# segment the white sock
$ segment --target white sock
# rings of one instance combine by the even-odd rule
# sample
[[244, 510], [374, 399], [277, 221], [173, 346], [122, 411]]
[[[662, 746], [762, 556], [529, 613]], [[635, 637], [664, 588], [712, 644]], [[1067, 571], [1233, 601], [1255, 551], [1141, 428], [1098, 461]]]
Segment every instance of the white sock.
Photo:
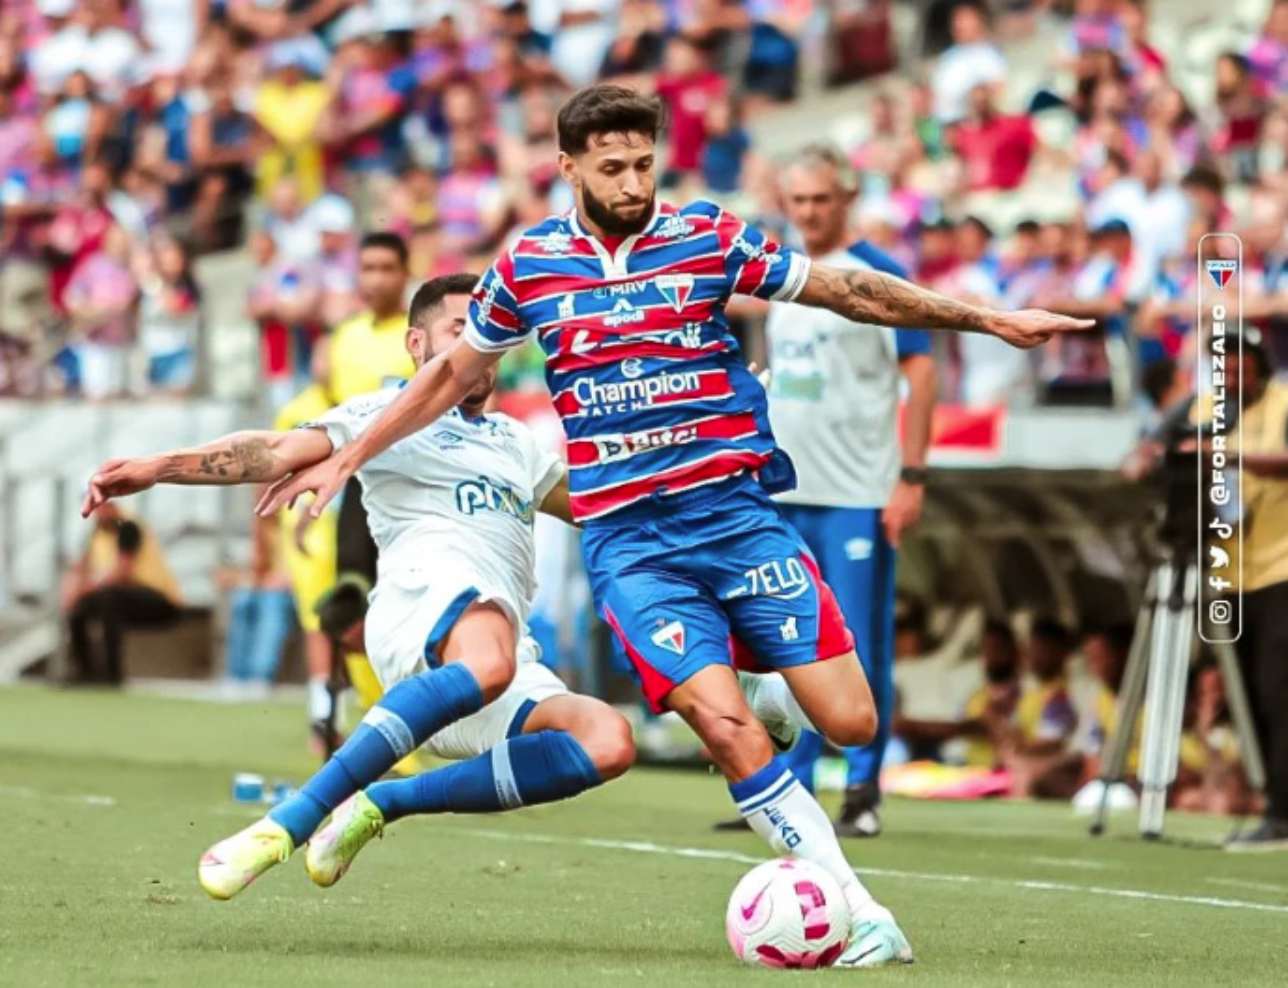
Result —
[[327, 687], [327, 678], [309, 678], [308, 683], [308, 705], [309, 717], [311, 721], [322, 721], [327, 719], [330, 715], [332, 707], [331, 697]]
[[729, 787], [742, 815], [756, 832], [780, 854], [791, 854], [820, 866], [833, 875], [841, 886], [853, 917], [870, 916], [884, 908], [878, 905], [847, 862], [828, 817], [817, 801], [779, 759], [774, 759], [768, 766], [748, 779]]
[[782, 675], [778, 673], [759, 674], [739, 671], [738, 676], [740, 686], [755, 716], [763, 722], [772, 721], [788, 721], [803, 730], [818, 732], [799, 704]]

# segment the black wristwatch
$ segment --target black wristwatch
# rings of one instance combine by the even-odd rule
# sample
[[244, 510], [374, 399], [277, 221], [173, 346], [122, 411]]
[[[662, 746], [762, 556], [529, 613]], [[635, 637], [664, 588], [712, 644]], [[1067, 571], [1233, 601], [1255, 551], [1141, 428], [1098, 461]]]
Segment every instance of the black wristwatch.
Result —
[[928, 471], [926, 467], [905, 466], [901, 468], [899, 476], [901, 481], [913, 485], [924, 486], [928, 475]]

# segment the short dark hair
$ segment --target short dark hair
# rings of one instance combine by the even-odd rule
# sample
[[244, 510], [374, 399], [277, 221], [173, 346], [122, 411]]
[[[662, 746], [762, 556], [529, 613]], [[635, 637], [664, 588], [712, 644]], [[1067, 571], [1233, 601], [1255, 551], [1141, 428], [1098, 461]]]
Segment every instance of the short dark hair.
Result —
[[572, 156], [585, 152], [593, 135], [615, 133], [641, 133], [656, 141], [664, 123], [664, 108], [660, 100], [620, 85], [598, 84], [580, 90], [562, 105], [557, 114], [558, 145], [561, 151]]
[[374, 231], [364, 235], [360, 241], [359, 252], [374, 248], [390, 250], [398, 256], [401, 264], [404, 268], [408, 266], [409, 258], [409, 251], [405, 240], [398, 234], [391, 231]]
[[1204, 189], [1219, 197], [1224, 193], [1224, 180], [1219, 171], [1208, 165], [1199, 163], [1195, 165], [1186, 173], [1181, 182], [1182, 187], [1193, 186]]
[[428, 280], [419, 287], [411, 300], [408, 317], [408, 322], [411, 327], [425, 329], [428, 316], [441, 305], [445, 297], [451, 295], [467, 295], [472, 292], [479, 279], [477, 274], [462, 272], [438, 277]]
[[1064, 648], [1071, 648], [1074, 643], [1072, 633], [1059, 619], [1051, 616], [1044, 616], [1036, 619], [1033, 624], [1030, 636], [1035, 639], [1042, 639]]
[[134, 556], [140, 551], [143, 541], [142, 531], [138, 524], [127, 519], [121, 521], [117, 529], [117, 547], [120, 554], [127, 556]]
[[1034, 219], [1029, 218], [1020, 221], [1015, 227], [1014, 232], [1018, 235], [1036, 235], [1040, 233], [1041, 225]]
[[1153, 405], [1161, 410], [1164, 398], [1174, 382], [1177, 370], [1176, 362], [1171, 357], [1165, 357], [1147, 364], [1141, 372], [1142, 382], [1142, 388]]

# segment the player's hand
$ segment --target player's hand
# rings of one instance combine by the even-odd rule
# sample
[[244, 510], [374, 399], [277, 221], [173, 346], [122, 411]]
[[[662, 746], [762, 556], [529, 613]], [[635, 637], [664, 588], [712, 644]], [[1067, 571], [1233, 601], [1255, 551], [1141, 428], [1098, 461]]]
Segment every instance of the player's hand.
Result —
[[916, 524], [921, 515], [924, 498], [924, 486], [917, 484], [910, 484], [900, 480], [896, 485], [887, 504], [882, 510], [881, 517], [886, 538], [893, 548], [898, 549], [904, 531]]
[[748, 363], [748, 371], [755, 376], [763, 388], [768, 392], [771, 381], [772, 375], [771, 368], [766, 367], [762, 370], [754, 360]]
[[339, 457], [334, 455], [303, 470], [292, 474], [278, 481], [269, 487], [256, 505], [256, 513], [262, 517], [269, 517], [283, 508], [293, 506], [302, 493], [313, 492], [315, 496], [306, 513], [314, 518], [319, 517], [323, 509], [343, 488], [354, 471]]
[[998, 312], [992, 322], [992, 333], [1017, 348], [1029, 349], [1045, 342], [1058, 333], [1085, 331], [1095, 327], [1097, 320], [1065, 316], [1039, 309], [1026, 309], [1012, 312]]
[[91, 477], [81, 507], [81, 515], [84, 519], [108, 500], [144, 491], [155, 485], [158, 478], [158, 468], [154, 461], [146, 459], [113, 459], [102, 464]]

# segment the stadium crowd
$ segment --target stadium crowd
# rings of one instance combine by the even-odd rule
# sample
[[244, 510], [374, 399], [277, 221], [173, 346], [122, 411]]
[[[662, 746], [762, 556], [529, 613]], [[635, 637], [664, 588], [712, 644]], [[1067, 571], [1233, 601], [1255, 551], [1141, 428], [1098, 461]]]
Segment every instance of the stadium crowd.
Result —
[[[204, 304], [192, 261], [206, 252], [246, 248], [256, 264], [247, 312], [262, 327], [263, 371], [276, 407], [307, 381], [311, 343], [359, 310], [355, 247], [362, 230], [391, 230], [408, 241], [412, 281], [464, 267], [478, 269], [521, 226], [572, 201], [554, 172], [554, 109], [572, 87], [612, 77], [660, 94], [670, 111], [663, 194], [714, 196], [776, 232], [786, 233], [772, 159], [783, 150], [753, 139], [748, 122], [799, 98], [807, 57], [824, 52], [827, 82], [845, 82], [894, 65], [889, 3], [823, 5], [804, 0], [550, 0], [519, 3], [192, 0], [15, 0], [0, 15], [0, 348], [0, 391], [115, 396], [200, 388]], [[1248, 315], [1282, 333], [1288, 305], [1288, 249], [1283, 236], [1288, 184], [1288, 2], [1274, 2], [1256, 39], [1217, 58], [1207, 98], [1194, 106], [1172, 78], [1170, 58], [1150, 42], [1145, 0], [1012, 3], [996, 24], [982, 2], [931, 3], [927, 22], [946, 25], [945, 48], [872, 84], [866, 134], [844, 148], [864, 177], [854, 230], [903, 260], [922, 284], [994, 304], [1045, 307], [1098, 317], [1103, 329], [1029, 357], [981, 337], [942, 345], [947, 397], [986, 406], [1020, 393], [1055, 402], [1123, 402], [1133, 394], [1158, 402], [1184, 384], [1192, 356], [1193, 247], [1205, 232], [1234, 229], [1243, 235]], [[994, 39], [1055, 15], [1067, 16], [1064, 47], [1051, 57], [1050, 84], [1029, 92], [1008, 91], [1008, 48]], [[1060, 216], [1038, 209], [998, 226], [996, 202], [1036, 203], [1061, 184], [1077, 183], [1078, 204]]]

